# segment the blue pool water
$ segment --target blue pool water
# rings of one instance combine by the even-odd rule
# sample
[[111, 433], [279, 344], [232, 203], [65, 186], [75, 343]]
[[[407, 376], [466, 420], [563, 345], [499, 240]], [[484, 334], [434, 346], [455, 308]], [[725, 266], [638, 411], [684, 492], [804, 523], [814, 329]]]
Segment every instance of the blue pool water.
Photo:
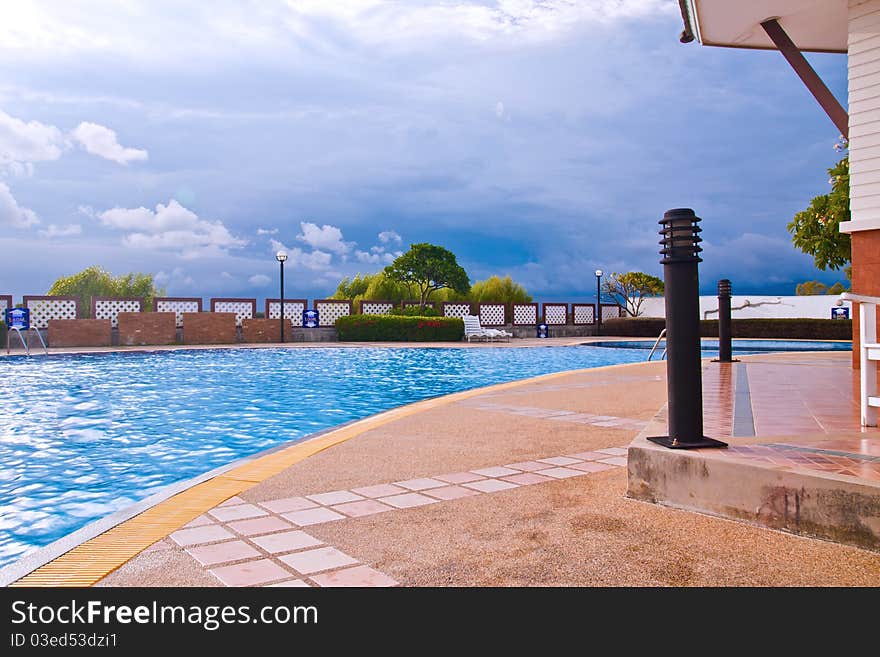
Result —
[[317, 431], [411, 402], [471, 388], [559, 371], [646, 360], [643, 349], [580, 346], [506, 349], [341, 348], [275, 349], [230, 349], [102, 354], [0, 359], [3, 393], [0, 399], [0, 566], [165, 487], [281, 443], [302, 438]]

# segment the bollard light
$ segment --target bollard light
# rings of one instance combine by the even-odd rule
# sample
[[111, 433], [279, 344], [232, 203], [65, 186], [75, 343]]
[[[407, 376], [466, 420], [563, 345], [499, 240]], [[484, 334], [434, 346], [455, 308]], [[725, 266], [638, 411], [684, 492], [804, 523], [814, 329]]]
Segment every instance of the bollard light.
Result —
[[732, 332], [731, 309], [731, 282], [727, 279], [721, 279], [718, 283], [718, 304], [719, 326], [718, 334], [719, 340], [719, 353], [717, 361], [726, 363], [737, 362], [732, 356]]
[[661, 263], [664, 267], [666, 322], [668, 415], [668, 435], [647, 439], [672, 449], [685, 449], [715, 447], [727, 447], [726, 443], [703, 436], [701, 347], [700, 343], [698, 263], [702, 261], [701, 256], [699, 219], [690, 208], [668, 210], [661, 221]]
[[287, 253], [280, 249], [276, 254], [276, 259], [280, 265], [280, 342], [284, 343], [285, 339], [284, 338], [284, 264], [288, 257]]
[[596, 335], [601, 335], [601, 323], [602, 319], [601, 298], [601, 278], [604, 273], [601, 269], [594, 270], [597, 281], [597, 297], [596, 310], [597, 314], [596, 316], [597, 326]]

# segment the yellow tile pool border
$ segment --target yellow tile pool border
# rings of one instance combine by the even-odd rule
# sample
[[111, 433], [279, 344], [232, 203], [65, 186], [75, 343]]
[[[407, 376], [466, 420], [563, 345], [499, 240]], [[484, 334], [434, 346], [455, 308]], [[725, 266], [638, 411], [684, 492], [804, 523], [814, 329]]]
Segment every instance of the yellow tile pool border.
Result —
[[410, 416], [483, 394], [498, 392], [538, 382], [576, 375], [646, 365], [645, 360], [640, 362], [558, 372], [450, 394], [413, 403], [356, 421], [313, 438], [263, 455], [176, 494], [135, 516], [82, 543], [10, 584], [9, 587], [84, 587], [93, 585], [153, 544], [219, 504], [317, 453], [389, 423]]

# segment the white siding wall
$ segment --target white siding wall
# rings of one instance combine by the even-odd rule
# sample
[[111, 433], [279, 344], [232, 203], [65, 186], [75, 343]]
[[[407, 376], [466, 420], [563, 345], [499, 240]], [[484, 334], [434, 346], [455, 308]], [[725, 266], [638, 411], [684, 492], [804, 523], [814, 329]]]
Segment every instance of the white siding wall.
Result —
[[854, 230], [880, 228], [880, 0], [849, 0], [849, 34], [848, 38], [850, 161], [851, 186], [850, 197], [852, 220], [843, 230], [850, 232]]

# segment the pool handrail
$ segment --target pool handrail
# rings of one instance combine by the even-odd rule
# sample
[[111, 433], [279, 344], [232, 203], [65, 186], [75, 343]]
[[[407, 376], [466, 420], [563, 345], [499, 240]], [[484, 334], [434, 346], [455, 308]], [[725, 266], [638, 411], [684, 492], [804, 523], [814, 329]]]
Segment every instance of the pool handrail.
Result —
[[[666, 334], [666, 328], [663, 328], [650, 351], [647, 361], [651, 361], [652, 357], [660, 342], [664, 338]], [[665, 348], [662, 356], [661, 357], [661, 361], [666, 352]]]

